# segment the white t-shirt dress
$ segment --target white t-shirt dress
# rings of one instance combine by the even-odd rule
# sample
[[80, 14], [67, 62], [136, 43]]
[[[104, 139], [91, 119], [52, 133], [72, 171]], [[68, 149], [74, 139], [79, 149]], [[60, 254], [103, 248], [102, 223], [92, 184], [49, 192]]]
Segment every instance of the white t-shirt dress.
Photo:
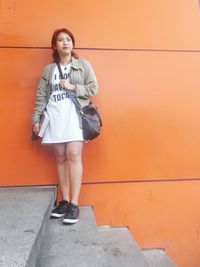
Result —
[[[82, 130], [79, 125], [79, 121], [77, 112], [74, 104], [71, 99], [67, 97], [66, 90], [62, 89], [59, 84], [60, 78], [59, 71], [56, 65], [52, 78], [52, 93], [46, 108], [50, 119], [49, 123], [42, 139], [42, 144], [57, 143], [61, 143], [75, 141], [84, 141], [83, 136]], [[71, 63], [65, 66], [61, 65], [61, 68], [65, 79], [69, 79], [69, 75], [71, 66]]]

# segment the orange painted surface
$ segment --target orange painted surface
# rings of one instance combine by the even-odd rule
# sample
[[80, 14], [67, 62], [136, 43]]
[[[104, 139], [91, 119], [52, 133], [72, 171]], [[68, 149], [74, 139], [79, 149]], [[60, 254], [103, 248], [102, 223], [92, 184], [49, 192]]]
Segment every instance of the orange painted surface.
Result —
[[[102, 182], [102, 185], [84, 185], [81, 194], [81, 203], [94, 205], [98, 224], [128, 225], [139, 243], [143, 247], [164, 247], [171, 257], [175, 260], [179, 267], [200, 267], [199, 248], [199, 182], [147, 182], [143, 180], [155, 180], [193, 178], [200, 178], [200, 140], [200, 104], [200, 81], [199, 76], [200, 56], [199, 52], [172, 52], [121, 50], [109, 50], [110, 48], [129, 49], [200, 49], [199, 5], [198, 1], [183, 0], [179, 1], [170, 0], [158, 1], [130, 0], [108, 1], [76, 0], [72, 1], [60, 0], [59, 3], [46, 1], [0, 0], [0, 71], [1, 75], [0, 84], [0, 122], [1, 126], [0, 137], [1, 142], [0, 165], [0, 186], [55, 184], [57, 182], [54, 161], [49, 147], [31, 143], [29, 137], [31, 125], [31, 116], [38, 79], [44, 65], [51, 61], [50, 50], [41, 48], [50, 46], [51, 34], [55, 28], [66, 26], [75, 33], [77, 48], [87, 48], [77, 50], [78, 54], [91, 62], [96, 72], [100, 87], [99, 94], [93, 99], [99, 107], [103, 121], [102, 135], [84, 147], [84, 182]], [[28, 49], [17, 49], [18, 46], [24, 46]], [[90, 48], [106, 48], [94, 51]], [[113, 181], [119, 184], [104, 184]], [[127, 183], [127, 181], [136, 181], [136, 183]], [[6, 48], [1, 46], [12, 46], [12, 48]]]
[[200, 255], [199, 251], [200, 245], [199, 231], [200, 227], [200, 215], [199, 211], [200, 193], [200, 181], [196, 182], [164, 182], [156, 183], [152, 182], [148, 183], [125, 183], [119, 184], [85, 185], [82, 187], [81, 200], [81, 204], [86, 204], [90, 203], [94, 205], [94, 209], [98, 225], [110, 225], [114, 226], [129, 225], [131, 232], [141, 248], [164, 248], [166, 252], [174, 261], [178, 267], [200, 267]]
[[[101, 111], [103, 122], [102, 136], [85, 146], [84, 155], [85, 170], [84, 175], [84, 182], [95, 181], [106, 181], [189, 178], [198, 178], [200, 171], [199, 163], [200, 153], [200, 125], [199, 121], [200, 113], [199, 99], [200, 93], [200, 82], [199, 77], [200, 55], [195, 53], [162, 53], [90, 51], [78, 51], [80, 55], [83, 55], [91, 61], [96, 70], [100, 86], [99, 94], [94, 98]], [[29, 139], [29, 134], [31, 126], [31, 114], [33, 106], [35, 92], [40, 72], [45, 64], [50, 60], [50, 52], [46, 50], [6, 49], [0, 49], [0, 55], [1, 59], [0, 70], [3, 74], [0, 83], [0, 87], [7, 90], [0, 90], [0, 97], [4, 100], [1, 104], [1, 127], [7, 131], [1, 131], [0, 138], [4, 141], [1, 146], [0, 160], [1, 164], [1, 185], [24, 184], [43, 184], [56, 182], [54, 164], [49, 164], [52, 160], [45, 146], [41, 150], [39, 144], [32, 144]], [[6, 60], [9, 55], [12, 59], [12, 64]], [[27, 162], [23, 167], [22, 162]]]
[[1, 15], [0, 20], [1, 26], [0, 45], [39, 46], [49, 46], [49, 40], [55, 28], [65, 25], [73, 31], [77, 37], [77, 47], [129, 48], [188, 49], [200, 49], [199, 5], [199, 1], [183, 0], [164, 0], [160, 1], [156, 0], [149, 1], [143, 0], [108, 0], [97, 1], [89, 0], [82, 1], [78, 0], [67, 0], [51, 1], [45, 0], [41, 1], [37, 0], [33, 1], [17, 0], [1, 0]]

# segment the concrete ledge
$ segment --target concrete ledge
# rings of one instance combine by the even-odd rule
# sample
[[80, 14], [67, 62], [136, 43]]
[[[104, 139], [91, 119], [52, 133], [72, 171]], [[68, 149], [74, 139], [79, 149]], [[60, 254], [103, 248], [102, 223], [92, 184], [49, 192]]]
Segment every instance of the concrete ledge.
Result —
[[44, 232], [44, 227], [50, 206], [54, 202], [55, 196], [55, 187], [11, 187], [9, 188], [0, 188], [0, 264], [1, 267], [6, 267], [10, 266], [15, 267], [29, 266], [28, 267], [36, 266], [36, 263], [40, 249], [42, 236]]
[[105, 257], [104, 253], [98, 238], [98, 233], [92, 208], [88, 206], [83, 206], [85, 207], [80, 207], [80, 220], [76, 224], [72, 225], [63, 225], [62, 218], [58, 219], [51, 219], [42, 246], [41, 254], [38, 262], [37, 267], [108, 267]]
[[168, 257], [164, 250], [160, 249], [145, 249], [142, 251], [145, 258], [149, 264], [150, 267], [176, 267], [175, 263]]
[[126, 227], [107, 227], [103, 226], [105, 227], [98, 227], [101, 238], [101, 243], [108, 263], [108, 267], [148, 267], [149, 265], [145, 259], [140, 249], [134, 240], [133, 240], [131, 235], [129, 231]]

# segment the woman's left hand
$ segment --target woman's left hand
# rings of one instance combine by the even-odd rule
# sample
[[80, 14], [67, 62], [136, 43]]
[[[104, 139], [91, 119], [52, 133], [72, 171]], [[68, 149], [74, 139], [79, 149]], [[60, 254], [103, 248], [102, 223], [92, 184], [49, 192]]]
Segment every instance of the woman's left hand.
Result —
[[66, 89], [72, 91], [76, 90], [75, 89], [75, 85], [71, 84], [68, 80], [62, 79], [60, 81], [60, 85]]

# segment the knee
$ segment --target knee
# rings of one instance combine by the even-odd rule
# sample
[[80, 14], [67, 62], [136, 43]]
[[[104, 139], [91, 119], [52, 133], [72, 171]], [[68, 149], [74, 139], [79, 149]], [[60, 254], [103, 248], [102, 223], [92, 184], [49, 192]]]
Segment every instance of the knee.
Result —
[[57, 163], [61, 164], [65, 164], [66, 160], [66, 156], [63, 154], [56, 154], [55, 157]]
[[67, 160], [71, 161], [72, 162], [79, 162], [81, 159], [81, 155], [80, 151], [74, 150], [70, 150], [69, 152], [68, 150], [67, 156]]

